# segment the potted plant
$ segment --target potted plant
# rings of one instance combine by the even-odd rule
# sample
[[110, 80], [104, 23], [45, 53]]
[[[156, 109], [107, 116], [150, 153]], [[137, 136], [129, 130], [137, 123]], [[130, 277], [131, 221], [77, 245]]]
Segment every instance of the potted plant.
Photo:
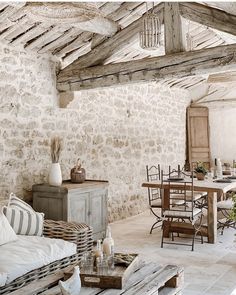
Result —
[[207, 175], [207, 171], [202, 162], [197, 162], [197, 165], [195, 169], [194, 170], [195, 173], [198, 180], [204, 180], [205, 178], [206, 173]]

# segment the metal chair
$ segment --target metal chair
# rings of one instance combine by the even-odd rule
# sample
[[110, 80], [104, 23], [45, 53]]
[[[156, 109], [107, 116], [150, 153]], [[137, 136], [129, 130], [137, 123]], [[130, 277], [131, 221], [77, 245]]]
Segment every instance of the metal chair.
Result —
[[[151, 212], [156, 218], [156, 220], [152, 226], [150, 231], [150, 235], [152, 233], [153, 229], [157, 228], [161, 226], [162, 222], [161, 214], [156, 213], [159, 208], [159, 212], [162, 206], [162, 202], [161, 197], [160, 190], [156, 188], [148, 188], [148, 192], [149, 206]], [[158, 166], [152, 166], [150, 168], [147, 164], [146, 166], [147, 182], [156, 181], [160, 180], [160, 166], [158, 163]]]
[[[182, 171], [174, 170], [165, 175], [161, 170], [161, 183], [163, 188], [169, 190], [168, 200], [164, 199], [162, 209], [162, 216], [163, 220], [162, 233], [161, 247], [163, 247], [163, 244], [168, 244], [187, 245], [192, 247], [192, 252], [194, 249], [194, 244], [197, 234], [201, 234], [201, 241], [203, 244], [203, 237], [201, 233], [202, 215], [202, 209], [195, 206], [195, 197], [193, 188], [193, 174], [190, 175]], [[177, 233], [179, 238], [181, 233], [182, 234], [192, 235], [192, 241], [191, 245], [183, 243], [175, 242], [174, 237], [174, 233]], [[171, 233], [172, 241], [165, 242], [164, 238], [170, 235]], [[182, 204], [176, 204], [176, 200], [182, 201]], [[172, 191], [176, 191], [179, 192], [175, 195]]]
[[228, 229], [230, 227], [236, 229], [236, 221], [232, 219], [230, 213], [234, 206], [234, 202], [232, 198], [228, 198], [228, 199], [221, 201], [217, 202], [217, 209], [218, 213], [222, 215], [223, 218], [219, 218], [217, 222], [218, 222], [218, 224], [217, 229], [221, 229], [221, 235], [223, 235], [224, 230], [227, 226]]

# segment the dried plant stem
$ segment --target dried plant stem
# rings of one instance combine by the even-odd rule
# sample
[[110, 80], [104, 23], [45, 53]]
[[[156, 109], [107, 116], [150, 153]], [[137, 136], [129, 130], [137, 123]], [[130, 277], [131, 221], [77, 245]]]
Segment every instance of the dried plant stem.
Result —
[[51, 155], [52, 163], [58, 163], [59, 161], [59, 159], [62, 147], [62, 139], [60, 137], [56, 136], [51, 139]]

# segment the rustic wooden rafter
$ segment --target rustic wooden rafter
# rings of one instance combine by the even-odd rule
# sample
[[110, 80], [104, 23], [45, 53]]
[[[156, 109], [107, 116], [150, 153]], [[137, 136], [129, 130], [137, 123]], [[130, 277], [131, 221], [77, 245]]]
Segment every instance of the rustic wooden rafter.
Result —
[[[114, 36], [105, 41], [101, 44], [96, 47], [87, 54], [83, 56], [64, 69], [64, 71], [70, 71], [74, 68], [84, 68], [92, 66], [103, 63], [105, 60], [117, 51], [124, 47], [129, 40], [136, 34], [139, 32], [142, 21], [142, 17], [141, 17], [130, 25], [114, 35]], [[154, 9], [159, 15], [161, 20], [163, 20], [163, 4], [158, 4]]]
[[181, 2], [179, 8], [180, 6], [180, 12], [182, 16], [195, 22], [199, 23], [203, 25], [208, 26], [221, 31], [226, 32], [230, 34], [236, 35], [236, 16], [225, 12], [221, 10], [211, 7], [197, 3], [191, 2], [193, 3], [187, 2]]
[[182, 26], [179, 8], [179, 3], [177, 2], [165, 2], [164, 5], [164, 18], [165, 46], [165, 50], [166, 54], [169, 54], [184, 51], [185, 46], [183, 42]]
[[236, 58], [235, 53], [236, 49], [236, 45], [233, 44], [195, 51], [190, 52], [186, 52], [135, 61], [102, 66], [93, 67], [79, 70], [78, 68], [70, 71], [61, 71], [58, 76], [57, 87], [59, 91], [77, 91], [83, 89], [93, 88], [97, 87], [110, 86], [116, 84], [122, 84], [136, 82], [155, 80], [171, 77], [183, 77], [189, 75], [193, 75], [208, 72], [210, 69], [216, 71], [220, 69], [224, 70], [231, 64], [236, 64]]

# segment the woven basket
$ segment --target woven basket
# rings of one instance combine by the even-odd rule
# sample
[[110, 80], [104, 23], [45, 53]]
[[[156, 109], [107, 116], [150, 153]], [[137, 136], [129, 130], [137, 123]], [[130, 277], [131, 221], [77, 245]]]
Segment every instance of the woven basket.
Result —
[[92, 230], [87, 224], [83, 223], [61, 221], [45, 220], [44, 223], [44, 237], [64, 239], [63, 240], [75, 243], [77, 246], [77, 251], [81, 258], [84, 252], [93, 250], [92, 249], [93, 243], [93, 234]]
[[80, 260], [82, 255], [87, 251], [91, 251], [93, 244], [92, 229], [87, 225], [83, 223], [68, 222], [60, 221], [44, 220], [44, 236], [51, 238], [59, 238], [76, 244], [78, 253], [69, 257], [53, 262], [48, 265], [42, 267], [32, 271], [16, 279], [10, 283], [0, 288], [0, 294], [7, 294], [21, 288], [26, 285], [35, 280], [37, 280], [64, 268], [68, 266], [77, 264]]

